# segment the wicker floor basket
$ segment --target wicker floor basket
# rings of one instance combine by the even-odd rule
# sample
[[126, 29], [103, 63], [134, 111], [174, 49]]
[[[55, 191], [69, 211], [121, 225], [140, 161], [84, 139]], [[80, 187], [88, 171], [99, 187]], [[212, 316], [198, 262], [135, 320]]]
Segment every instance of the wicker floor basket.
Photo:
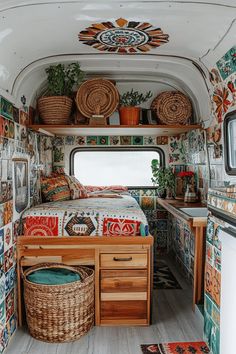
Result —
[[[94, 271], [86, 267], [70, 267], [66, 265], [54, 263], [44, 263], [31, 267], [22, 273], [24, 284], [24, 296], [26, 311], [26, 318], [30, 334], [36, 339], [48, 342], [56, 343], [73, 341], [78, 339], [83, 335], [87, 333], [94, 324]], [[38, 269], [60, 268], [72, 270], [78, 272], [82, 280], [70, 283], [61, 285], [45, 285], [33, 283], [27, 280], [27, 276]]]
[[43, 121], [44, 124], [52, 125], [57, 124], [59, 125], [68, 124], [71, 112], [72, 104], [72, 99], [66, 96], [53, 96], [51, 97], [41, 97], [38, 101], [38, 108], [40, 116]]

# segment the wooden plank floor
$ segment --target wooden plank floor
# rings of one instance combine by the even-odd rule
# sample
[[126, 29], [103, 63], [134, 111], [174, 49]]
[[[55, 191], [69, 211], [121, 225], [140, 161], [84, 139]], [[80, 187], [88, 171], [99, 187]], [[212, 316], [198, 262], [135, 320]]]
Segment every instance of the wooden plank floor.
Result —
[[95, 327], [85, 336], [76, 342], [63, 344], [49, 344], [35, 340], [28, 334], [26, 329], [19, 329], [14, 336], [4, 354], [141, 354], [140, 344], [181, 341], [193, 341], [202, 340], [203, 328], [203, 324], [198, 315], [192, 312], [192, 290], [186, 282], [176, 271], [176, 266], [171, 260], [169, 263], [170, 267], [183, 289], [179, 290], [158, 290], [153, 292], [153, 324], [149, 327]]

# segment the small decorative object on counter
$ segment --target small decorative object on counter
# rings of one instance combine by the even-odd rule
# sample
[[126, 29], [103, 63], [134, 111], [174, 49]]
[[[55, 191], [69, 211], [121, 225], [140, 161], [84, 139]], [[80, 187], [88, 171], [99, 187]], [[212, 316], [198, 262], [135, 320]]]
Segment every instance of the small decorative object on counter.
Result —
[[194, 172], [190, 171], [180, 171], [177, 176], [183, 179], [184, 191], [184, 201], [187, 202], [196, 202], [198, 199], [197, 194], [195, 191], [194, 186], [194, 182], [193, 178], [194, 176]]
[[82, 81], [84, 77], [84, 74], [80, 68], [80, 63], [72, 63], [67, 66], [62, 65], [64, 64], [53, 65], [46, 69], [47, 77], [47, 87], [43, 95], [39, 98], [37, 103], [40, 116], [43, 121], [43, 123], [51, 125], [58, 124], [68, 124], [71, 112], [73, 91], [74, 86], [78, 86]]
[[[79, 338], [90, 330], [94, 323], [94, 271], [86, 267], [71, 267], [63, 264], [53, 263], [43, 263], [32, 267], [24, 271], [22, 269], [22, 275], [24, 283], [24, 295], [26, 311], [26, 318], [30, 334], [36, 339], [48, 342], [54, 343], [74, 341]], [[57, 271], [51, 280], [50, 273]], [[59, 274], [59, 270], [63, 271], [63, 274]]]
[[121, 95], [120, 100], [120, 106], [119, 110], [120, 116], [120, 124], [123, 125], [137, 125], [139, 124], [140, 114], [140, 107], [138, 107], [140, 104], [145, 102], [152, 97], [152, 95], [151, 91], [149, 91], [144, 94], [139, 92], [132, 89], [131, 91], [128, 91]]
[[174, 125], [179, 124], [183, 124], [181, 125], [187, 124], [192, 115], [192, 107], [190, 99], [182, 93], [178, 91], [166, 91], [158, 95], [153, 101], [151, 105], [151, 109], [155, 111], [158, 119], [162, 124]]

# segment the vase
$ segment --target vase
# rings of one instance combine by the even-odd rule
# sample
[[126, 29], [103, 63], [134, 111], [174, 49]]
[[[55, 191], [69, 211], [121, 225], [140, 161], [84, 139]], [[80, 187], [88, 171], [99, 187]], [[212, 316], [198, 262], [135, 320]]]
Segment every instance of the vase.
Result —
[[186, 189], [184, 197], [184, 202], [189, 202], [187, 203], [195, 202], [197, 201], [197, 197], [196, 193], [192, 184], [188, 183], [186, 187]]

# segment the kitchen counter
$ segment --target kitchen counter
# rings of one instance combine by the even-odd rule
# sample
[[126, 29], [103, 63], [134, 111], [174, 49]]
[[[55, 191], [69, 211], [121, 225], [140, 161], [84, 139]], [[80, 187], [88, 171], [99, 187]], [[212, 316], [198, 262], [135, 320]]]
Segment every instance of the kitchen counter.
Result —
[[166, 210], [183, 223], [187, 224], [194, 236], [194, 259], [193, 282], [193, 310], [195, 310], [195, 305], [201, 302], [204, 292], [204, 277], [205, 255], [205, 238], [207, 222], [207, 217], [200, 217], [190, 216], [179, 208], [204, 208], [207, 206], [200, 202], [192, 203], [185, 203], [184, 201], [172, 199], [167, 199], [157, 198], [158, 204]]
[[157, 198], [157, 201], [159, 205], [160, 205], [174, 216], [179, 219], [183, 222], [187, 223], [190, 227], [190, 228], [197, 227], [206, 227], [207, 221], [207, 217], [195, 217], [187, 215], [186, 213], [179, 209], [182, 208], [194, 208], [205, 207], [207, 206], [201, 203], [202, 202], [190, 203], [185, 203], [184, 201], [172, 199], [167, 199]]

